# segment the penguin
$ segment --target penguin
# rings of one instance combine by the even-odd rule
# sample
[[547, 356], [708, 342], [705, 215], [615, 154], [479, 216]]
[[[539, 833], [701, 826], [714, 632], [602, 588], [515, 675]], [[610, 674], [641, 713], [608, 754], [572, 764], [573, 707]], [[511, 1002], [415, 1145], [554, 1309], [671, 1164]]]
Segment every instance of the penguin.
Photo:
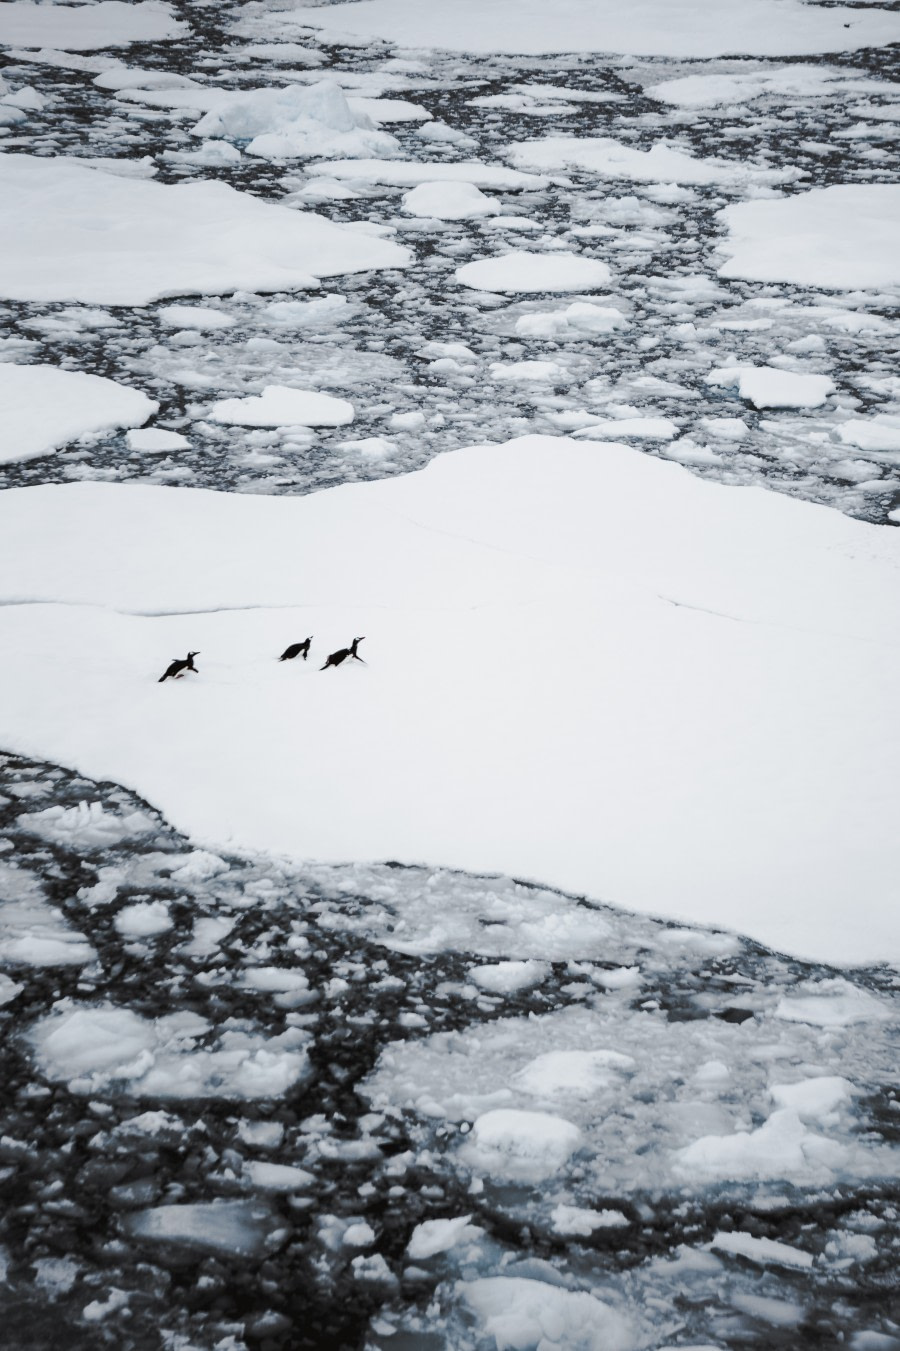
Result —
[[194, 663], [193, 658], [200, 653], [189, 651], [185, 659], [174, 659], [164, 673], [159, 679], [158, 683], [162, 683], [168, 678], [181, 678], [185, 670], [198, 673]]
[[311, 642], [311, 635], [304, 642], [292, 644], [286, 648], [282, 655], [279, 657], [279, 661], [291, 660], [301, 654], [305, 662], [307, 659]]
[[365, 664], [363, 659], [358, 655], [357, 648], [358, 643], [364, 640], [364, 636], [355, 638], [349, 648], [340, 649], [329, 655], [324, 666], [319, 670], [324, 670], [330, 667], [337, 667], [349, 657]]

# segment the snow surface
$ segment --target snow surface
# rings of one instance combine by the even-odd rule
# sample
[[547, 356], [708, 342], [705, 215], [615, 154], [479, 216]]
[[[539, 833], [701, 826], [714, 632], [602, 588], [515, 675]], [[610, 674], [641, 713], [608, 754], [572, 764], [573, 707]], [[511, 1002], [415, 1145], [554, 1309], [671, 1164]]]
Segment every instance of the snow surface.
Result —
[[139, 427], [158, 410], [158, 404], [144, 394], [103, 377], [46, 365], [22, 365], [11, 362], [0, 364], [0, 462], [30, 458], [46, 454], [84, 435], [106, 432], [125, 427]]
[[445, 5], [423, 5], [417, 0], [361, 0], [334, 8], [296, 8], [292, 20], [343, 37], [387, 39], [408, 48], [438, 48], [479, 53], [541, 54], [587, 52], [710, 58], [723, 55], [783, 56], [854, 50], [900, 40], [900, 22], [892, 14], [836, 6], [828, 9], [791, 0], [721, 0], [712, 8], [705, 0], [637, 0], [625, 7], [613, 0], [563, 0], [562, 4], [548, 5], [538, 0], [457, 0]]
[[81, 167], [73, 160], [0, 155], [0, 295], [17, 300], [64, 300], [117, 305], [143, 305], [166, 296], [222, 293], [242, 287], [264, 291], [292, 290], [318, 286], [317, 278], [383, 267], [405, 267], [410, 253], [397, 244], [348, 229], [315, 215], [270, 204], [213, 180], [171, 186], [119, 177]]
[[98, 3], [72, 4], [35, 4], [20, 0], [14, 0], [0, 7], [0, 45], [43, 48], [48, 45], [72, 52], [81, 52], [127, 45], [134, 42], [150, 42], [170, 40], [188, 35], [188, 26], [174, 19], [172, 6], [162, 0], [140, 0], [136, 3], [125, 3], [121, 0], [102, 0]]
[[[2, 607], [0, 630], [21, 659], [0, 673], [1, 736], [11, 747], [70, 763], [97, 777], [130, 783], [198, 840], [328, 859], [421, 859], [538, 878], [642, 910], [743, 929], [775, 947], [841, 962], [884, 960], [900, 953], [893, 883], [895, 760], [892, 708], [898, 536], [764, 491], [721, 487], [614, 443], [599, 447], [561, 438], [528, 438], [441, 457], [420, 474], [290, 500], [98, 483], [11, 491], [0, 496], [0, 576], [28, 576], [28, 599], [48, 603]], [[299, 671], [274, 660], [295, 632], [316, 634], [314, 658], [365, 634], [366, 660], [320, 675], [316, 659]], [[156, 680], [175, 652], [200, 649], [200, 676], [159, 687]], [[446, 678], [444, 702], [436, 717], [428, 674], [438, 663]], [[164, 566], [158, 540], [178, 537], [179, 549]], [[285, 726], [303, 748], [299, 757], [284, 754]], [[541, 633], [542, 658], [524, 660], [534, 633]], [[848, 931], [844, 916], [851, 899], [858, 922]], [[49, 657], [65, 643], [66, 668]]]
[[900, 282], [900, 251], [895, 247], [900, 226], [900, 186], [879, 183], [830, 186], [784, 198], [743, 202], [725, 208], [719, 214], [729, 234], [719, 247], [728, 259], [718, 270], [720, 277], [788, 282], [831, 289], [875, 288]]
[[445, 182], [458, 182], [472, 184], [484, 189], [515, 191], [547, 187], [547, 180], [541, 175], [526, 173], [500, 165], [488, 164], [478, 161], [445, 162], [441, 161], [360, 160], [332, 160], [305, 166], [305, 173], [312, 175], [325, 175], [338, 181], [347, 180], [398, 187], [413, 187], [424, 183]]

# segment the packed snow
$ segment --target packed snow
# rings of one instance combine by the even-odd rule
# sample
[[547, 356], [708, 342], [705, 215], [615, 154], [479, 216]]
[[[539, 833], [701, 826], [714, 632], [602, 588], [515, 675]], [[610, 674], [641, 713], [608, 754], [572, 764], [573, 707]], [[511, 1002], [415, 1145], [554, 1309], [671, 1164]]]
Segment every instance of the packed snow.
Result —
[[[170, 489], [84, 485], [5, 493], [0, 548], [28, 572], [30, 605], [3, 608], [0, 625], [22, 659], [2, 674], [3, 737], [16, 748], [76, 763], [89, 773], [140, 784], [146, 796], [199, 840], [336, 860], [387, 856], [510, 871], [653, 912], [739, 928], [780, 949], [837, 961], [879, 960], [898, 953], [893, 904], [892, 596], [898, 563], [895, 535], [764, 492], [702, 484], [683, 469], [615, 444], [532, 438], [443, 456], [420, 474], [292, 500], [238, 497]], [[295, 629], [317, 634], [315, 656], [302, 672], [274, 661]], [[157, 686], [174, 651], [200, 649], [200, 676]], [[366, 659], [321, 676], [315, 668], [358, 633]], [[283, 724], [302, 715], [302, 758], [283, 757]], [[437, 665], [448, 683], [439, 717], [427, 692]], [[65, 671], [44, 659], [63, 636], [68, 653]], [[544, 660], [521, 660], [534, 632], [541, 632]], [[170, 567], [161, 564], [159, 539], [178, 537]], [[861, 922], [849, 933], [842, 917], [850, 895]], [[175, 739], [181, 750], [175, 759], [153, 753]], [[51, 530], [64, 565], [41, 546]], [[196, 764], [187, 781], [179, 768], [184, 753]], [[485, 661], [503, 675], [484, 687]], [[829, 708], [843, 713], [823, 738]], [[88, 711], [100, 699], [102, 726]], [[108, 557], [129, 561], [110, 573]]]

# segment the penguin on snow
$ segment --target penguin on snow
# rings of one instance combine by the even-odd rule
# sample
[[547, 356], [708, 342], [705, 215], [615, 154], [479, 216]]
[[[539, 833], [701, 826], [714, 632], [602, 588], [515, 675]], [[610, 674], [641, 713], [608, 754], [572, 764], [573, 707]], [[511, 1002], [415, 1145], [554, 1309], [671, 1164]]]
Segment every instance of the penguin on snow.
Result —
[[200, 653], [189, 651], [185, 659], [174, 659], [164, 673], [159, 679], [159, 684], [170, 678], [180, 678], [186, 670], [197, 673], [197, 668], [195, 667], [193, 658]]
[[356, 637], [352, 642], [350, 647], [337, 650], [328, 656], [326, 662], [320, 670], [324, 670], [330, 667], [337, 667], [349, 657], [365, 664], [363, 659], [358, 655], [357, 648], [359, 642], [364, 640], [364, 637]]
[[289, 645], [279, 658], [279, 661], [292, 660], [301, 654], [305, 662], [307, 659], [311, 642], [311, 635], [305, 641]]

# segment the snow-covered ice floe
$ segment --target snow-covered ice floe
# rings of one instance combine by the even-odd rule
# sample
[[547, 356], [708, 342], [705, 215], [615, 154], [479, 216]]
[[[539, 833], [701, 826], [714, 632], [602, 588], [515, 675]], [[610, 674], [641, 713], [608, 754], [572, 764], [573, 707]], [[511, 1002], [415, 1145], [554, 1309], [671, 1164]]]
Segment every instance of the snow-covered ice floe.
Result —
[[[93, 961], [96, 954], [89, 941], [70, 926], [60, 910], [47, 902], [40, 880], [28, 869], [18, 867], [5, 860], [0, 860], [0, 962], [18, 967], [69, 966], [84, 966]], [[0, 988], [0, 1004], [12, 997], [7, 986], [6, 993]]]
[[98, 3], [68, 4], [40, 4], [14, 0], [0, 7], [0, 44], [9, 46], [61, 48], [69, 52], [82, 52], [143, 42], [174, 40], [189, 33], [188, 26], [175, 20], [171, 5], [161, 0], [142, 0], [138, 3], [125, 3], [121, 0], [102, 0]]
[[543, 139], [514, 143], [507, 150], [508, 157], [517, 168], [542, 172], [572, 169], [606, 178], [623, 178], [639, 182], [696, 185], [734, 185], [744, 183], [775, 183], [802, 177], [797, 170], [789, 168], [774, 169], [730, 161], [697, 157], [664, 141], [657, 142], [648, 150], [641, 150], [608, 137], [547, 137]]
[[900, 283], [900, 250], [896, 247], [900, 226], [900, 186], [889, 184], [834, 185], [783, 198], [743, 202], [724, 208], [719, 214], [729, 234], [719, 245], [728, 260], [718, 268], [721, 277], [783, 282], [830, 289], [879, 288]]
[[[541, 437], [443, 455], [418, 474], [291, 499], [220, 495], [203, 491], [91, 484], [11, 490], [0, 496], [0, 571], [8, 599], [20, 602], [23, 575], [31, 602], [0, 607], [0, 636], [18, 658], [0, 671], [0, 741], [13, 748], [133, 786], [200, 842], [338, 861], [394, 858], [510, 872], [646, 911], [742, 930], [780, 949], [842, 963], [886, 960], [900, 956], [893, 863], [896, 838], [895, 600], [899, 536], [765, 491], [714, 485], [623, 446]], [[363, 634], [366, 659], [328, 672], [275, 660], [287, 642], [312, 632], [322, 656]], [[174, 654], [199, 649], [201, 674], [160, 687], [157, 679]], [[444, 673], [439, 708], [431, 675]]]
[[792, 0], [723, 0], [712, 7], [706, 0], [638, 0], [624, 7], [616, 0], [566, 0], [562, 6], [522, 0], [456, 0], [444, 5], [422, 5], [419, 0], [359, 0], [339, 7], [311, 7], [294, 10], [295, 20], [338, 36], [360, 39], [383, 38], [409, 47], [435, 48], [482, 53], [541, 54], [585, 52], [704, 57], [735, 55], [783, 56], [846, 51], [900, 40], [900, 18], [887, 12], [836, 6], [825, 8]]
[[43, 455], [83, 435], [101, 433], [125, 427], [140, 427], [158, 410], [158, 404], [144, 394], [106, 378], [47, 365], [21, 365], [11, 362], [0, 364], [0, 461], [17, 460]]
[[515, 251], [495, 257], [490, 257], [464, 264], [455, 271], [456, 280], [472, 288], [492, 292], [525, 293], [540, 293], [589, 292], [605, 288], [612, 281], [609, 267], [599, 260], [567, 252], [541, 253], [525, 251]]
[[117, 305], [141, 305], [172, 295], [213, 294], [244, 288], [267, 292], [317, 287], [319, 278], [385, 267], [405, 267], [410, 251], [392, 242], [355, 231], [313, 214], [276, 206], [212, 180], [170, 186], [148, 181], [127, 179], [82, 167], [75, 159], [0, 155], [0, 295], [11, 299], [44, 301], [64, 300]]

